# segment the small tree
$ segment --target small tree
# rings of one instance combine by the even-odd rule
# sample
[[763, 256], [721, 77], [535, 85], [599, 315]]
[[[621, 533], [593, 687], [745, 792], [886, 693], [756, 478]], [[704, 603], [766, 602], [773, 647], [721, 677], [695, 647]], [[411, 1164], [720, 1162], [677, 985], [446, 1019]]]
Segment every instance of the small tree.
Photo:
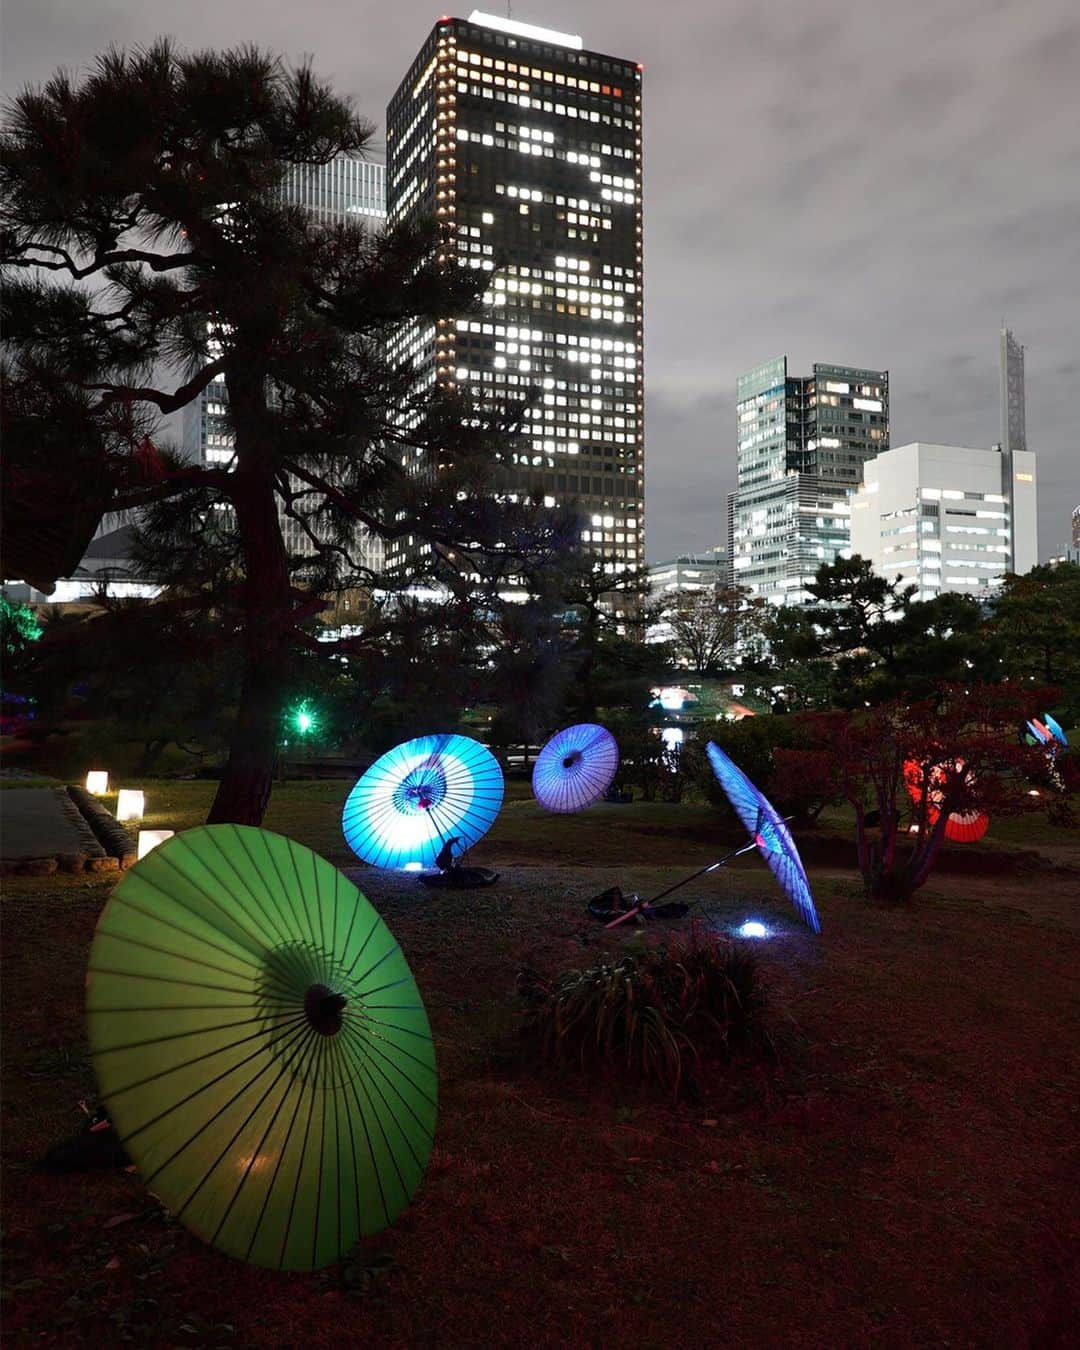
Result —
[[760, 631], [767, 602], [753, 597], [744, 587], [717, 585], [708, 588], [678, 590], [664, 600], [661, 617], [671, 631], [671, 643], [676, 660], [700, 676], [734, 665], [745, 644]]
[[[944, 841], [949, 814], [982, 810], [992, 817], [1040, 808], [1041, 799], [1029, 796], [1028, 775], [1041, 772], [1043, 753], [1020, 744], [1016, 732], [1033, 700], [1046, 699], [1046, 690], [1031, 691], [1008, 685], [942, 685], [936, 697], [913, 705], [897, 699], [868, 711], [821, 714], [809, 720], [813, 742], [810, 748], [775, 751], [777, 783], [830, 782], [854, 810], [858, 862], [868, 898], [905, 901], [929, 878]], [[914, 764], [919, 782], [928, 786], [914, 803], [905, 784], [905, 764]]]

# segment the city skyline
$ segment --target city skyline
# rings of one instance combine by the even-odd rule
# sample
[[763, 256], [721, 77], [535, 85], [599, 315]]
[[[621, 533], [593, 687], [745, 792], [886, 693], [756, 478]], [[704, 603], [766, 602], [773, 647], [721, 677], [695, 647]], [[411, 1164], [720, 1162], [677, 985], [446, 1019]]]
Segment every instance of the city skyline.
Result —
[[[1047, 557], [1068, 535], [1070, 506], [1080, 499], [1080, 450], [1071, 392], [1080, 373], [1073, 295], [1080, 270], [1080, 155], [1066, 108], [1080, 39], [1080, 18], [1070, 0], [1023, 4], [919, 0], [901, 10], [881, 3], [859, 8], [828, 0], [810, 14], [741, 2], [722, 11], [688, 1], [662, 24], [653, 9], [595, 0], [584, 15], [566, 0], [515, 7], [515, 18], [583, 35], [590, 50], [617, 52], [645, 64], [646, 482], [646, 551], [650, 560], [707, 548], [724, 540], [726, 494], [735, 486], [735, 377], [780, 350], [795, 369], [808, 369], [817, 355], [891, 371], [892, 443], [921, 441], [989, 447], [998, 440], [997, 340], [1002, 316], [1026, 350], [1028, 447], [1039, 457], [1041, 553]], [[82, 67], [111, 43], [138, 45], [167, 32], [189, 47], [257, 41], [295, 61], [306, 53], [383, 133], [384, 109], [402, 71], [440, 13], [416, 0], [401, 0], [388, 24], [383, 6], [321, 4], [273, 13], [239, 1], [226, 9], [196, 0], [181, 11], [158, 0], [83, 5], [73, 17], [54, 0], [13, 0], [5, 7], [4, 88], [9, 95], [63, 67]]]

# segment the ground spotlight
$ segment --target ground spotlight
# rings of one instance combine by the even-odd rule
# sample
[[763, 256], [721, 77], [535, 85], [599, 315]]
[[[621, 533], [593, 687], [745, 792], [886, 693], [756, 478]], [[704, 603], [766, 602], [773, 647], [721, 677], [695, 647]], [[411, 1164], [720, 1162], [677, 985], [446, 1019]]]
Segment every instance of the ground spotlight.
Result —
[[738, 935], [745, 938], [764, 938], [769, 936], [769, 931], [764, 924], [758, 921], [749, 920], [745, 922], [736, 930]]

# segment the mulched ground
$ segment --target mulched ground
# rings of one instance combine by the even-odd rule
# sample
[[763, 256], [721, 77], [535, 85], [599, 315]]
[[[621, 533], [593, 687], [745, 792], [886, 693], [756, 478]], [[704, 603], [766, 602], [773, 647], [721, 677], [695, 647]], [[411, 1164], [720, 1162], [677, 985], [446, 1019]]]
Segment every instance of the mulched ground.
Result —
[[[1080, 1286], [1077, 1269], [1079, 873], [1059, 870], [997, 878], [936, 877], [910, 910], [867, 907], [851, 873], [812, 872], [825, 932], [819, 941], [793, 923], [761, 866], [736, 870], [687, 890], [708, 902], [709, 921], [722, 928], [754, 915], [778, 930], [761, 948], [781, 1063], [706, 1074], [700, 1102], [677, 1107], [601, 1084], [539, 1078], [516, 1061], [514, 971], [522, 961], [549, 971], [591, 962], [602, 949], [639, 941], [634, 935], [604, 937], [582, 912], [584, 898], [628, 877], [626, 868], [548, 866], [509, 844], [497, 889], [433, 896], [406, 878], [364, 872], [358, 879], [402, 943], [426, 1000], [439, 1052], [441, 1092], [436, 1152], [416, 1202], [393, 1229], [365, 1243], [346, 1265], [313, 1276], [278, 1275], [245, 1267], [206, 1248], [166, 1217], [133, 1174], [42, 1175], [32, 1160], [79, 1125], [77, 1099], [93, 1093], [82, 1028], [82, 982], [93, 926], [111, 883], [88, 878], [16, 879], [4, 897], [5, 1327], [9, 1344], [213, 1346], [415, 1346], [1050, 1347], [1075, 1345]], [[629, 884], [646, 891], [680, 875], [638, 854]]]

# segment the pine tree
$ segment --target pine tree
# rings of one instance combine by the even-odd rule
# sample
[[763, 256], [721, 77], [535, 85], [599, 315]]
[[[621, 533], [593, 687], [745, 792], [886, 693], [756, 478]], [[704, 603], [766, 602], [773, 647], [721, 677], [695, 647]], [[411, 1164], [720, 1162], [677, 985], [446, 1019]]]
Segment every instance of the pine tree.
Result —
[[[185, 55], [164, 40], [143, 51], [105, 53], [80, 83], [59, 72], [41, 89], [27, 89], [10, 105], [2, 142], [5, 382], [11, 394], [14, 482], [41, 481], [32, 431], [63, 411], [65, 435], [51, 438], [46, 482], [65, 489], [82, 476], [101, 509], [145, 508], [142, 564], [166, 582], [162, 605], [213, 616], [223, 641], [237, 633], [242, 674], [228, 758], [209, 820], [259, 823], [269, 798], [280, 721], [296, 648], [346, 656], [384, 645], [395, 619], [390, 605], [352, 639], [320, 643], [310, 623], [334, 595], [371, 582], [350, 549], [358, 527], [411, 544], [409, 581], [438, 578], [450, 588], [441, 621], [462, 628], [476, 612], [475, 587], [494, 595], [507, 575], [544, 562], [566, 539], [556, 524], [532, 506], [500, 507], [489, 490], [489, 473], [518, 430], [521, 407], [485, 414], [439, 384], [418, 391], [412, 366], [387, 354], [409, 324], [433, 325], [477, 308], [487, 275], [456, 265], [452, 241], [434, 224], [371, 235], [355, 225], [325, 226], [281, 200], [280, 183], [289, 168], [363, 153], [372, 129], [307, 66], [292, 69], [256, 48]], [[155, 444], [154, 418], [180, 410], [219, 376], [225, 378], [234, 448], [230, 464], [192, 466]], [[306, 556], [289, 555], [279, 521], [280, 504], [311, 543]]]

